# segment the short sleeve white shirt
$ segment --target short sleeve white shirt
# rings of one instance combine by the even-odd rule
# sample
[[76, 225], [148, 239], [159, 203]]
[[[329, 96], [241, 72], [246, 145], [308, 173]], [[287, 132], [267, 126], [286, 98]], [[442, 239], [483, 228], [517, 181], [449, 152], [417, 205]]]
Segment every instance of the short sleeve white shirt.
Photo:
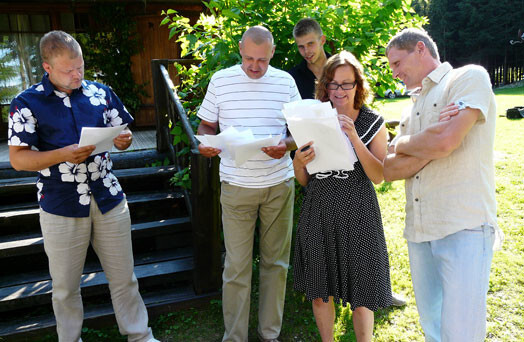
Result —
[[[264, 137], [270, 134], [274, 136], [280, 134], [285, 138], [287, 130], [286, 121], [282, 112], [283, 104], [301, 99], [294, 80], [288, 73], [269, 66], [264, 76], [259, 79], [250, 79], [238, 64], [229, 68], [218, 71], [212, 77], [205, 97], [197, 114], [198, 117], [206, 121], [219, 123], [220, 132], [232, 126], [239, 130], [251, 129], [255, 137]], [[220, 168], [220, 180], [237, 186], [251, 188], [263, 188], [278, 184], [294, 176], [291, 158], [288, 151], [281, 159], [273, 159], [261, 151], [256, 156], [239, 167], [235, 166], [234, 162], [226, 159], [221, 159]]]

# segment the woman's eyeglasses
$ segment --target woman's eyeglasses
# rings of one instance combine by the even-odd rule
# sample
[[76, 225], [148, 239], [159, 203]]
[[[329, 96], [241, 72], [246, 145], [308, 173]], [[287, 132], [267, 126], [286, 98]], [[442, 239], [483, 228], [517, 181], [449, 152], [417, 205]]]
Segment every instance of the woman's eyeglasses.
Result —
[[329, 90], [338, 90], [339, 87], [343, 89], [344, 90], [351, 90], [356, 86], [357, 82], [352, 82], [354, 83], [345, 83], [341, 84], [335, 83], [327, 83], [326, 88]]

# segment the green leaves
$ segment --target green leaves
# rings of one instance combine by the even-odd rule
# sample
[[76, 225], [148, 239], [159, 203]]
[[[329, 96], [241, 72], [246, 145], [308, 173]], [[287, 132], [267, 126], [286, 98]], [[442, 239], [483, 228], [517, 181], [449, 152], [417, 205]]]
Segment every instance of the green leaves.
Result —
[[[210, 78], [217, 71], [242, 62], [238, 49], [238, 44], [245, 29], [255, 25], [263, 25], [272, 31], [277, 49], [270, 65], [287, 71], [302, 60], [294, 43], [292, 32], [295, 23], [305, 17], [312, 17], [318, 20], [327, 38], [326, 50], [332, 54], [346, 49], [356, 54], [362, 61], [373, 86], [379, 81], [384, 88], [394, 84], [390, 71], [383, 59], [384, 47], [390, 37], [405, 26], [420, 25], [425, 21], [417, 15], [406, 17], [404, 8], [409, 8], [410, 0], [361, 0], [341, 2], [334, 0], [256, 0], [212, 0], [202, 2], [209, 11], [201, 14], [195, 25], [190, 25], [189, 19], [179, 15], [174, 11], [163, 12], [165, 17], [161, 24], [170, 27], [170, 40], [180, 44], [182, 57], [186, 57], [201, 60], [200, 65], [191, 67], [175, 66], [181, 81], [177, 89], [183, 105], [188, 114], [192, 127], [196, 130], [199, 121], [196, 116], [197, 110], [203, 100]], [[178, 125], [174, 125], [171, 131], [174, 145], [187, 143], [187, 138]], [[185, 184], [184, 173], [174, 177], [174, 184]], [[180, 156], [189, 150], [184, 147], [179, 150]]]
[[173, 145], [176, 145], [182, 142], [189, 145], [189, 141], [187, 136], [183, 130], [180, 124], [180, 122], [177, 122], [172, 128], [170, 132], [170, 133], [173, 137]]
[[131, 73], [131, 57], [139, 52], [142, 47], [136, 29], [135, 22], [128, 17], [125, 6], [105, 3], [100, 2], [92, 6], [92, 16], [99, 25], [96, 30], [92, 28], [84, 35], [77, 35], [79, 42], [82, 46], [86, 65], [89, 69], [86, 72], [86, 78], [94, 79], [111, 86], [133, 116], [138, 111], [141, 104], [140, 96], [147, 96], [144, 84], [136, 84]]
[[191, 189], [190, 168], [188, 167], [186, 168], [185, 168], [180, 171], [176, 172], [170, 180], [170, 183], [173, 185], [185, 188], [190, 190]]

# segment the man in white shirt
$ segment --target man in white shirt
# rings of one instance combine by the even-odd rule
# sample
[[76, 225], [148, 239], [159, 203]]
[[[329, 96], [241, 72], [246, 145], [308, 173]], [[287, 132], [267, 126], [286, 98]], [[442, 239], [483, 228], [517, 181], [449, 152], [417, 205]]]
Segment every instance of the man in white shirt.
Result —
[[[283, 138], [277, 146], [264, 147], [259, 154], [239, 166], [229, 159], [221, 159], [220, 170], [222, 215], [226, 253], [223, 277], [223, 295], [222, 300], [225, 330], [223, 341], [244, 342], [248, 340], [248, 329], [251, 283], [253, 242], [256, 222], [259, 218], [260, 274], [260, 287], [258, 335], [261, 341], [277, 341], [281, 329], [287, 272], [289, 263], [294, 194], [293, 169], [289, 151], [296, 148], [293, 138], [286, 135], [287, 129], [285, 119], [281, 111], [283, 104], [301, 99], [294, 80], [288, 73], [269, 66], [275, 50], [272, 33], [262, 26], [254, 26], [245, 32], [239, 45], [242, 64], [218, 71], [212, 77], [204, 100], [197, 115], [201, 120], [197, 134], [216, 134], [219, 127], [221, 132], [232, 126], [239, 130], [251, 129], [255, 137], [282, 134]], [[200, 144], [199, 149], [204, 157], [215, 157], [221, 150]]]
[[487, 72], [481, 66], [469, 65], [455, 70], [447, 63], [440, 62], [436, 45], [426, 32], [416, 29], [407, 29], [394, 36], [385, 50], [394, 77], [402, 79], [409, 90], [415, 90], [414, 103], [410, 114], [401, 119], [400, 134], [392, 143], [384, 164], [384, 174], [387, 181], [406, 179], [406, 225], [404, 235], [408, 241], [411, 273], [420, 320], [427, 341], [484, 341], [486, 330], [486, 300], [493, 246], [502, 235], [497, 225], [493, 157], [496, 111], [495, 99]]

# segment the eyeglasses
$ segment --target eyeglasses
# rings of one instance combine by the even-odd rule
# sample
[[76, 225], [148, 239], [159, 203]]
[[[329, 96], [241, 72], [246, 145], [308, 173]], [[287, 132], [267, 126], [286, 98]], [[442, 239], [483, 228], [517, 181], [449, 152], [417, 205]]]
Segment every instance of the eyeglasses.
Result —
[[354, 83], [345, 83], [341, 84], [333, 83], [327, 83], [326, 88], [329, 90], [338, 90], [339, 87], [343, 89], [344, 90], [351, 90], [356, 86], [357, 82], [352, 82]]

